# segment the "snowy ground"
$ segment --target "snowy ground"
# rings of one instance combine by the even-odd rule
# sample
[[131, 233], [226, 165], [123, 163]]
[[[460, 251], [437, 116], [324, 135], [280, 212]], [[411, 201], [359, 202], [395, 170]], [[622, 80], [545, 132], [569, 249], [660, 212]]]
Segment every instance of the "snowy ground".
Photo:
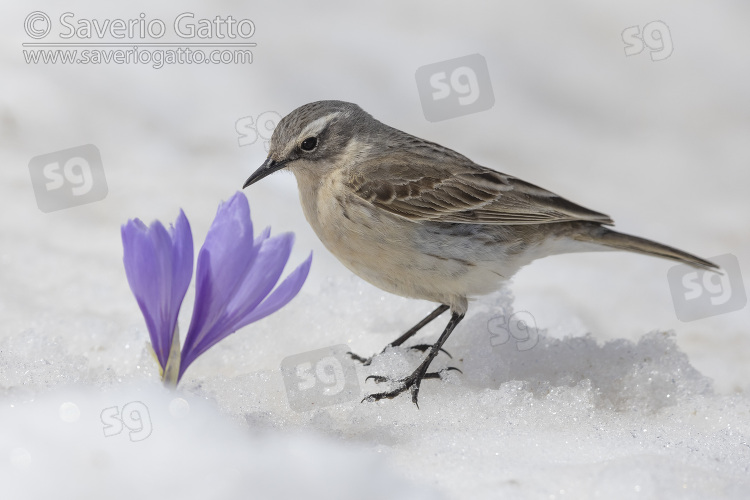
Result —
[[[613, 217], [622, 231], [650, 237], [706, 257], [734, 254], [749, 281], [750, 93], [748, 7], [745, 2], [631, 2], [616, 8], [593, 2], [455, 3], [287, 4], [270, 7], [241, 2], [103, 5], [71, 1], [5, 8], [0, 20], [0, 159], [3, 175], [0, 191], [0, 479], [2, 498], [293, 498], [746, 498], [750, 496], [750, 307], [684, 323], [677, 318], [667, 275], [671, 262], [620, 253], [557, 256], [522, 269], [509, 288], [476, 301], [446, 345], [454, 360], [441, 356], [436, 363], [461, 367], [462, 373], [423, 383], [418, 410], [405, 397], [368, 405], [358, 401], [378, 388], [366, 375], [406, 373], [419, 357], [402, 349], [388, 352], [366, 368], [349, 365], [334, 347], [344, 344], [359, 354], [375, 353], [429, 312], [434, 305], [387, 295], [354, 277], [325, 250], [302, 218], [293, 176], [278, 173], [247, 190], [255, 224], [298, 234], [292, 263], [314, 251], [313, 269], [300, 295], [284, 310], [235, 334], [192, 365], [176, 394], [160, 387], [157, 366], [146, 351], [147, 330], [124, 276], [119, 226], [131, 217], [172, 221], [183, 207], [199, 246], [220, 202], [233, 194], [266, 156], [262, 139], [240, 148], [237, 126], [268, 112], [283, 114], [313, 99], [340, 99], [356, 102], [383, 122], [454, 148], [480, 163], [523, 178]], [[77, 19], [174, 19], [179, 13], [252, 19], [256, 27], [251, 65], [34, 65], [23, 62], [24, 21], [32, 10], [45, 11], [55, 23], [64, 11]], [[486, 59], [496, 104], [491, 109], [437, 122], [426, 121], [414, 76], [421, 66], [476, 53]], [[38, 208], [28, 166], [33, 157], [87, 144], [98, 147], [109, 190], [102, 201], [45, 213]], [[314, 364], [337, 358], [356, 392], [331, 405], [322, 378], [308, 395], [289, 395], [280, 367], [298, 355]], [[648, 51], [626, 57], [622, 31], [661, 20], [674, 53], [653, 62]], [[501, 341], [501, 321], [515, 311], [528, 314], [538, 329], [536, 342]], [[433, 340], [448, 318], [439, 318], [419, 338]], [[180, 318], [184, 329], [189, 321], [193, 293], [189, 291]], [[289, 405], [298, 396], [312, 409], [297, 411]]]

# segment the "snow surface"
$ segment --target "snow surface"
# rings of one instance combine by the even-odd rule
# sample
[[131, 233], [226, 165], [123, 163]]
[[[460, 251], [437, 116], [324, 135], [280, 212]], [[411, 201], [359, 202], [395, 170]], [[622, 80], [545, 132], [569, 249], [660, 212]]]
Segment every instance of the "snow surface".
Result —
[[[304, 103], [322, 98], [355, 101], [384, 122], [456, 149], [476, 161], [543, 186], [616, 219], [618, 229], [668, 243], [705, 257], [733, 253], [743, 267], [748, 290], [750, 187], [749, 5], [739, 1], [633, 2], [614, 7], [595, 2], [472, 2], [278, 3], [274, 6], [234, 1], [104, 5], [91, 2], [38, 2], [32, 7], [4, 6], [0, 22], [0, 160], [3, 164], [0, 197], [0, 498], [525, 498], [750, 498], [750, 308], [686, 323], [677, 320], [666, 275], [672, 263], [624, 253], [585, 254], [545, 258], [520, 271], [509, 288], [477, 300], [445, 346], [454, 359], [438, 356], [435, 367], [456, 366], [464, 372], [423, 382], [419, 410], [405, 397], [366, 405], [358, 399], [379, 389], [368, 374], [405, 375], [419, 359], [418, 353], [396, 348], [375, 359], [370, 367], [355, 367], [360, 394], [339, 404], [292, 410], [280, 367], [289, 357], [343, 344], [362, 355], [374, 354], [428, 313], [435, 305], [388, 295], [354, 277], [324, 249], [303, 219], [292, 175], [278, 173], [247, 190], [256, 227], [297, 233], [293, 264], [314, 250], [313, 270], [300, 295], [282, 311], [233, 335], [196, 361], [175, 393], [162, 388], [147, 348], [148, 334], [123, 272], [119, 225], [131, 217], [172, 221], [183, 207], [199, 247], [220, 201], [232, 195], [266, 155], [261, 141], [239, 148], [236, 121], [272, 110], [282, 115]], [[54, 19], [68, 10], [80, 18], [172, 18], [187, 10], [208, 18], [230, 14], [256, 22], [254, 61], [250, 66], [28, 65], [22, 59], [23, 23], [30, 10], [44, 10]], [[496, 102], [488, 111], [434, 123], [424, 119], [413, 74], [423, 65], [475, 53], [486, 57]], [[103, 201], [49, 213], [38, 210], [27, 165], [34, 156], [91, 143], [100, 149], [109, 192]], [[647, 52], [626, 58], [621, 32], [657, 20], [668, 24], [675, 51], [667, 60], [652, 62]], [[535, 345], [522, 351], [516, 339], [497, 344], [498, 317], [527, 311], [539, 330]], [[420, 334], [417, 341], [432, 341], [448, 319], [442, 316]], [[179, 318], [184, 332], [189, 322], [193, 296], [190, 290]], [[130, 424], [118, 433], [112, 411]]]

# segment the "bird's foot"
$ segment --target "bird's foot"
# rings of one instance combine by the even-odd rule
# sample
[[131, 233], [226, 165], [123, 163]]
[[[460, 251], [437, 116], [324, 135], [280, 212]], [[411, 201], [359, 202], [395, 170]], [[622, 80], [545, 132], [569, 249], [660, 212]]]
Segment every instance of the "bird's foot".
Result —
[[352, 359], [361, 363], [365, 366], [369, 366], [372, 362], [373, 356], [366, 358], [358, 355], [350, 351], [349, 351], [345, 354], [348, 354], [351, 358]]
[[372, 402], [387, 398], [392, 399], [408, 389], [411, 391], [412, 401], [418, 408], [418, 397], [421, 381], [425, 379], [441, 379], [444, 372], [455, 370], [462, 374], [461, 370], [455, 367], [448, 367], [437, 372], [433, 372], [425, 373], [419, 368], [410, 375], [404, 378], [395, 380], [388, 377], [377, 375], [371, 375], [366, 378], [366, 381], [371, 379], [377, 383], [388, 382], [396, 382], [396, 387], [390, 391], [371, 394], [363, 399], [362, 401]]
[[[425, 352], [429, 349], [433, 347], [431, 344], [418, 344], [413, 346], [409, 346], [408, 349], [418, 350], [419, 351], [424, 353]], [[453, 359], [451, 354], [447, 351], [440, 347], [439, 351], [444, 353], [451, 359]]]
[[[370, 366], [372, 361], [375, 356], [367, 357], [367, 358], [356, 354], [348, 350], [347, 354], [354, 360], [360, 362], [364, 366]], [[408, 349], [417, 350], [424, 353], [433, 346], [429, 344], [419, 344], [413, 346], [407, 347]], [[452, 355], [447, 351], [441, 348], [439, 351], [445, 353], [448, 357], [452, 359]], [[385, 353], [388, 348], [393, 346], [389, 345], [381, 351], [380, 355], [381, 354]], [[434, 378], [432, 377], [426, 377], [429, 378]]]

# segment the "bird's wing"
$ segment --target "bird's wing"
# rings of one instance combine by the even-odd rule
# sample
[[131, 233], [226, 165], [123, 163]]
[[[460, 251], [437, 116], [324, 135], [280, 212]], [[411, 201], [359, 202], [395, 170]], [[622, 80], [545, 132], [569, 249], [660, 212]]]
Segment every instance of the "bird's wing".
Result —
[[354, 168], [346, 181], [349, 188], [361, 198], [386, 211], [410, 220], [461, 223], [509, 225], [549, 223], [571, 221], [591, 221], [603, 224], [614, 224], [608, 216], [582, 207], [546, 190], [511, 176], [467, 162], [455, 162], [448, 164], [435, 163], [433, 159], [417, 155], [401, 159], [395, 158], [392, 154], [389, 159], [380, 158], [361, 163]]

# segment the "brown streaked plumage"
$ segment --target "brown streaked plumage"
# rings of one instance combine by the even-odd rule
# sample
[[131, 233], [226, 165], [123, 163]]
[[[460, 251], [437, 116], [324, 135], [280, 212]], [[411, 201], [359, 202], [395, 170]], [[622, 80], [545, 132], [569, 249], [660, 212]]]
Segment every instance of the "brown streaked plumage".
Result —
[[[516, 178], [476, 165], [467, 160], [465, 165], [447, 162], [446, 163], [410, 155], [400, 158], [375, 158], [361, 164], [346, 185], [360, 197], [380, 208], [413, 221], [425, 221], [511, 225], [577, 221], [590, 221], [605, 224], [614, 224], [608, 216], [582, 207], [539, 187]], [[398, 177], [394, 178], [393, 172], [398, 172]]]
[[[614, 223], [607, 215], [587, 209], [540, 187], [474, 163], [466, 157], [440, 145], [410, 135], [379, 122], [356, 105], [340, 101], [319, 101], [302, 106], [283, 118], [273, 133], [268, 160], [246, 180], [245, 187], [280, 169], [289, 169], [297, 178], [304, 215], [324, 244], [344, 265], [370, 283], [395, 294], [429, 300], [442, 305], [389, 346], [398, 346], [449, 308], [453, 316], [418, 368], [411, 375], [399, 380], [391, 391], [369, 395], [369, 401], [395, 397], [409, 388], [415, 405], [422, 379], [440, 376], [426, 373], [429, 366], [467, 310], [469, 297], [493, 292], [523, 266], [537, 258], [567, 252], [614, 250], [625, 250], [668, 259], [707, 269], [717, 268], [713, 263], [672, 247], [606, 228]], [[353, 356], [369, 365], [369, 359]], [[372, 377], [379, 382], [388, 380], [383, 377]]]

